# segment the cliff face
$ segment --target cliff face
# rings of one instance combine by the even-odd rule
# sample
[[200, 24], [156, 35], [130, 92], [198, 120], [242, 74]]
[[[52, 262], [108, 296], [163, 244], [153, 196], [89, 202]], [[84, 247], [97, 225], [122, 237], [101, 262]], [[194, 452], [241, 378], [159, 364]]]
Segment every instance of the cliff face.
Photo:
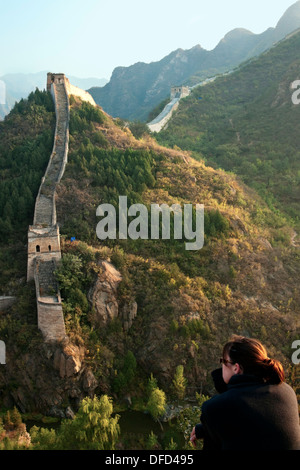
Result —
[[67, 340], [60, 344], [56, 343], [50, 344], [41, 343], [35, 345], [33, 349], [29, 346], [27, 351], [20, 353], [20, 349], [9, 339], [6, 343], [7, 348], [6, 365], [0, 376], [1, 398], [2, 406], [9, 408], [17, 406], [21, 412], [37, 411], [50, 416], [61, 417], [66, 417], [67, 407], [62, 407], [62, 403], [68, 398], [75, 406], [84, 396], [92, 394], [96, 385], [94, 378], [88, 367], [82, 367], [84, 356], [84, 348], [76, 346]]
[[94, 283], [91, 287], [88, 294], [88, 299], [95, 312], [91, 320], [93, 326], [100, 329], [108, 326], [110, 322], [119, 318], [121, 319], [122, 325], [125, 331], [128, 331], [131, 326], [137, 314], [137, 304], [134, 300], [119, 307], [118, 294], [118, 287], [122, 279], [121, 273], [108, 261], [103, 260], [99, 264], [101, 271]]
[[169, 96], [171, 87], [175, 85], [180, 85], [186, 82], [189, 77], [202, 68], [202, 63], [208, 53], [198, 45], [187, 51], [180, 49], [176, 50], [160, 61], [149, 64], [140, 62], [129, 67], [117, 67], [113, 72], [109, 83], [102, 88], [92, 88], [88, 90], [96, 102], [108, 113], [114, 117], [119, 117], [123, 119], [135, 119], [146, 120], [149, 113], [156, 105]]

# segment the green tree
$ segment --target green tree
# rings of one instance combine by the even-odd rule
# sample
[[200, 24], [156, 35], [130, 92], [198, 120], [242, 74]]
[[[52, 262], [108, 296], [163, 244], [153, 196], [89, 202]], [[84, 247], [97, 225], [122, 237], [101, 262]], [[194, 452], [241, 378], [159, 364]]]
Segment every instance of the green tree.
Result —
[[54, 450], [56, 447], [57, 441], [57, 437], [54, 429], [40, 428], [36, 426], [34, 426], [30, 429], [31, 443], [34, 450]]
[[[177, 417], [177, 422], [175, 426], [178, 432], [182, 433], [185, 441], [183, 448], [189, 450], [194, 449], [190, 441], [190, 435], [195, 424], [199, 422], [199, 419], [201, 415], [201, 411], [203, 403], [209, 399], [209, 397], [201, 394], [196, 393], [197, 405], [192, 407], [185, 408], [181, 411]], [[202, 449], [203, 444], [203, 440], [197, 440], [197, 449]]]
[[136, 361], [134, 354], [130, 351], [128, 351], [125, 357], [124, 364], [124, 372], [126, 380], [127, 383], [130, 384], [135, 376], [137, 364]]
[[16, 407], [14, 407], [10, 415], [12, 424], [13, 424], [14, 429], [19, 429], [22, 423], [22, 418], [20, 413]]
[[60, 264], [55, 273], [57, 281], [58, 281], [61, 289], [68, 293], [73, 290], [77, 287], [79, 282], [78, 279], [82, 277], [82, 261], [79, 256], [70, 253], [66, 253], [63, 257]]
[[9, 410], [7, 410], [6, 414], [4, 416], [4, 427], [6, 431], [9, 431], [13, 429], [13, 423], [11, 417], [11, 411]]
[[146, 134], [150, 134], [149, 128], [148, 127], [145, 123], [138, 121], [134, 121], [129, 124], [129, 128], [132, 133], [136, 139], [140, 139], [141, 138]]
[[164, 391], [160, 390], [159, 388], [155, 388], [151, 393], [147, 404], [147, 409], [153, 418], [154, 420], [159, 421], [159, 418], [165, 413], [166, 405], [166, 397]]
[[180, 365], [178, 366], [177, 366], [173, 381], [172, 382], [175, 393], [179, 400], [183, 399], [185, 395], [186, 386], [187, 382], [183, 374], [184, 370], [184, 366]]
[[118, 371], [113, 383], [113, 388], [116, 393], [120, 393], [121, 391], [129, 388], [132, 383], [135, 376], [137, 365], [136, 360], [134, 354], [130, 351], [128, 351], [124, 359], [123, 365]]
[[120, 432], [120, 428], [118, 423], [119, 415], [111, 416], [113, 412], [113, 406], [111, 398], [106, 395], [102, 395], [99, 399], [96, 395], [94, 398], [86, 398], [82, 400], [80, 407], [75, 417], [72, 421], [66, 420], [62, 423], [59, 438], [59, 448], [67, 450], [113, 450]]
[[147, 389], [147, 393], [149, 398], [150, 396], [153, 391], [153, 390], [157, 388], [157, 379], [154, 378], [153, 373], [151, 373], [149, 380], [148, 378]]
[[156, 435], [155, 435], [152, 430], [148, 437], [146, 444], [146, 449], [149, 450], [153, 450], [157, 448], [158, 444], [158, 439]]
[[172, 437], [169, 443], [166, 447], [165, 450], [176, 450], [177, 448], [177, 446], [176, 441], [175, 443]]

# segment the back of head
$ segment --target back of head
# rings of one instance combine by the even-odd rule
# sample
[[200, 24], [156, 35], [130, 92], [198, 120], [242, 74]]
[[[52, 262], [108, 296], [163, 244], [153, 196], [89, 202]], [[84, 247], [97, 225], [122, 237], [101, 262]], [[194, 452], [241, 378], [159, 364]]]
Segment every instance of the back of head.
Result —
[[269, 358], [266, 349], [257, 339], [240, 336], [234, 336], [229, 342], [225, 344], [223, 351], [223, 356], [228, 355], [233, 362], [238, 364], [242, 367], [243, 373], [253, 375], [271, 384], [279, 384], [285, 380], [285, 376], [282, 364], [278, 360]]

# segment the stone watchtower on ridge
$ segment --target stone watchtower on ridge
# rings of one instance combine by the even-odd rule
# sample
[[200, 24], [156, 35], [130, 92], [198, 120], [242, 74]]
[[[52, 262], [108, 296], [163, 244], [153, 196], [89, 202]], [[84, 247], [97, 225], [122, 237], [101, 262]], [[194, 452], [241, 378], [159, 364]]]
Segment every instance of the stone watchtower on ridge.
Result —
[[28, 250], [27, 273], [27, 281], [34, 279], [34, 268], [36, 260], [42, 260], [47, 261], [55, 259], [57, 260], [61, 259], [60, 239], [59, 229], [58, 225], [53, 226], [49, 227], [45, 227], [37, 225], [32, 225], [34, 226], [29, 226], [28, 235]]
[[190, 93], [190, 88], [186, 86], [172, 86], [171, 89], [170, 99], [172, 100], [175, 98], [183, 98], [189, 95]]

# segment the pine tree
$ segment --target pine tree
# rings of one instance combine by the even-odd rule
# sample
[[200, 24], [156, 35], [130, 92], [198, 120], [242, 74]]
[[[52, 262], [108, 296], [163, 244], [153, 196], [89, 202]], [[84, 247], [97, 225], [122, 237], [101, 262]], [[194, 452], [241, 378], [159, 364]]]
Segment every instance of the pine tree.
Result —
[[20, 413], [16, 407], [14, 407], [10, 415], [12, 424], [13, 424], [14, 429], [18, 429], [22, 423], [22, 418]]

